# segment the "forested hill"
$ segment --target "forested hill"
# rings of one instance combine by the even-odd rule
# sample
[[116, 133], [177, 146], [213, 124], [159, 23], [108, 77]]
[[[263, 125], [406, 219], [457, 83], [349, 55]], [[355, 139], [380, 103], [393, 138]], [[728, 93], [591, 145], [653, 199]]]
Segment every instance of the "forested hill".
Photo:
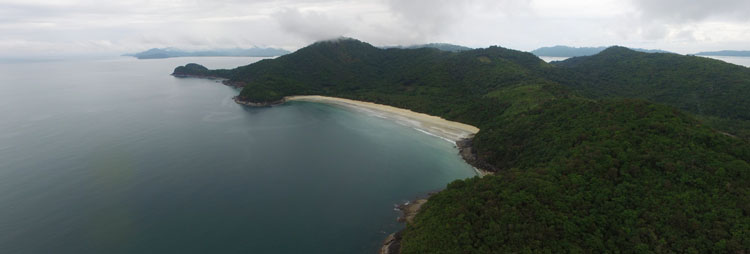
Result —
[[[637, 97], [685, 108], [680, 99], [664, 100], [689, 94], [702, 110], [697, 112], [724, 117], [741, 117], [746, 112], [732, 112], [735, 103], [745, 102], [719, 92], [728, 102], [707, 108], [714, 97], [704, 97], [694, 91], [711, 87], [722, 91], [744, 93], [742, 79], [745, 69], [716, 62], [661, 54], [645, 55], [620, 48], [612, 48], [594, 57], [570, 59], [557, 66], [548, 64], [529, 53], [495, 47], [457, 52], [448, 52], [435, 49], [381, 49], [359, 41], [346, 39], [319, 42], [287, 55], [230, 70], [209, 70], [193, 65], [176, 69], [174, 74], [224, 77], [246, 85], [240, 95], [241, 99], [259, 102], [276, 100], [287, 95], [319, 94], [376, 102], [410, 109], [474, 125], [481, 129], [472, 142], [479, 159], [498, 172], [493, 176], [456, 181], [430, 199], [403, 234], [402, 251], [406, 253], [459, 253], [558, 252], [617, 253], [649, 252], [746, 253], [750, 242], [750, 147], [747, 140], [722, 134], [677, 108], [636, 99], [609, 99], [613, 97]], [[662, 93], [650, 97], [630, 86]], [[707, 83], [726, 75], [728, 84]], [[697, 81], [686, 80], [679, 75], [688, 75]], [[635, 66], [644, 61], [647, 67]]]
[[318, 42], [295, 52], [272, 60], [265, 60], [232, 70], [221, 70], [211, 71], [211, 75], [228, 78], [245, 84], [240, 99], [258, 102], [273, 101], [289, 95], [318, 94], [370, 101], [403, 107], [468, 123], [478, 125], [504, 110], [509, 102], [497, 103], [503, 99], [493, 92], [499, 89], [529, 85], [530, 92], [543, 94], [558, 93], [561, 87], [543, 87], [551, 84], [535, 73], [540, 69], [553, 67], [531, 54], [497, 47], [459, 52], [449, 52], [431, 48], [407, 49], [383, 49], [352, 39]]
[[499, 98], [501, 94], [493, 91], [516, 85], [533, 84], [557, 91], [560, 87], [551, 88], [549, 84], [560, 84], [588, 98], [637, 98], [673, 106], [695, 114], [707, 124], [727, 133], [750, 140], [750, 99], [750, 69], [707, 58], [666, 53], [644, 53], [622, 47], [611, 47], [593, 56], [571, 58], [550, 66], [531, 54], [497, 47], [456, 52], [448, 52], [429, 48], [407, 49], [381, 49], [353, 39], [340, 39], [315, 43], [294, 53], [232, 70], [212, 71], [213, 75], [229, 78], [248, 85], [240, 97], [252, 101], [273, 101], [287, 95], [302, 94], [323, 94], [371, 100], [410, 108], [427, 113], [442, 115], [451, 119], [476, 122], [463, 114], [467, 108], [445, 108], [446, 103], [423, 98], [443, 98], [455, 105], [469, 105], [457, 102], [469, 99], [487, 103], [487, 97]]
[[748, 137], [750, 114], [750, 78], [750, 68], [731, 64], [721, 61], [702, 57], [660, 53], [643, 53], [620, 47], [612, 47], [596, 55], [585, 57], [578, 57], [555, 63], [559, 68], [554, 69], [554, 75], [548, 76], [552, 80], [569, 87], [588, 97], [595, 98], [638, 98], [669, 105], [724, 123], [735, 121], [734, 126], [743, 125], [740, 129], [729, 126], [719, 126], [726, 131]]

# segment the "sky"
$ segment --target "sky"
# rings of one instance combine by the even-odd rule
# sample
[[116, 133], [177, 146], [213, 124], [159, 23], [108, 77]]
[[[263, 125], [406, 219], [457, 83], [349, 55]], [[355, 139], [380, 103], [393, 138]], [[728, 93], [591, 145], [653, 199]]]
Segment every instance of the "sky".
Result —
[[450, 43], [473, 47], [487, 47], [493, 45], [528, 51], [544, 46], [564, 45], [577, 46], [605, 46], [612, 45], [665, 50], [686, 54], [714, 50], [750, 50], [750, 0], [443, 0], [365, 0], [357, 1], [335, 0], [142, 0], [120, 1], [82, 0], [0, 0], [0, 58], [95, 56], [117, 55], [141, 51], [151, 48], [172, 47], [188, 49], [226, 48], [260, 46], [295, 50], [316, 41], [340, 37], [351, 37], [379, 46], [408, 45], [435, 42]]

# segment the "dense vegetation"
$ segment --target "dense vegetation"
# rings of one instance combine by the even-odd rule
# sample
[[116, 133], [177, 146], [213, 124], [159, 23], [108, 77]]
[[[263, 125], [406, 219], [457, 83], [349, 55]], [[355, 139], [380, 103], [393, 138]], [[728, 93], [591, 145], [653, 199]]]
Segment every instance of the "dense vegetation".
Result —
[[[531, 70], [552, 67], [533, 55], [496, 47], [480, 50], [465, 51], [461, 53], [449, 52], [431, 48], [408, 49], [380, 49], [358, 41], [346, 40], [320, 42], [287, 55], [231, 70], [212, 70], [210, 75], [228, 78], [234, 81], [244, 82], [247, 88], [238, 97], [254, 102], [266, 102], [260, 98], [312, 94], [334, 96], [369, 101], [402, 107], [476, 125], [490, 120], [513, 103], [509, 100], [504, 100], [492, 94], [495, 90], [523, 86], [533, 86], [532, 90], [543, 90], [551, 94], [561, 93], [562, 87], [545, 87], [552, 83], [534, 75]], [[276, 96], [269, 95], [272, 90]]]
[[748, 132], [750, 126], [746, 123], [750, 118], [750, 100], [747, 99], [750, 94], [750, 68], [726, 63], [721, 61], [702, 57], [671, 54], [650, 54], [638, 52], [619, 47], [612, 47], [595, 56], [572, 58], [555, 64], [560, 68], [553, 68], [548, 77], [559, 83], [572, 88], [590, 98], [638, 98], [673, 106], [704, 117], [709, 116], [718, 118], [716, 127], [728, 127], [719, 123], [721, 119], [732, 120], [736, 128], [722, 128], [722, 130], [734, 134], [740, 134]]
[[[742, 127], [747, 107], [743, 95], [748, 95], [744, 69], [703, 59], [665, 54], [642, 55], [626, 49], [614, 48], [592, 57], [567, 60], [557, 66], [545, 63], [531, 54], [497, 47], [457, 52], [448, 52], [430, 48], [410, 49], [380, 49], [355, 40], [336, 40], [316, 43], [291, 54], [230, 70], [212, 70], [205, 74], [245, 83], [240, 99], [263, 103], [289, 95], [319, 94], [376, 102], [405, 108], [475, 125], [481, 129], [473, 141], [478, 157], [498, 169], [497, 175], [454, 182], [445, 190], [433, 196], [403, 235], [404, 253], [599, 252], [745, 252], [750, 244], [750, 165], [750, 146], [746, 140], [721, 133], [704, 125], [710, 123], [730, 128]], [[700, 120], [677, 109], [640, 100], [614, 99], [610, 97], [632, 97], [665, 103], [700, 114]], [[704, 96], [694, 91], [712, 87], [714, 94]]]
[[750, 170], [750, 150], [743, 141], [716, 133], [693, 119], [671, 108], [638, 101], [591, 101], [561, 100], [541, 107], [515, 119], [502, 122], [503, 128], [497, 128], [476, 137], [476, 144], [493, 146], [487, 159], [504, 169], [495, 176], [454, 182], [445, 190], [432, 197], [404, 234], [403, 253], [510, 253], [533, 252], [557, 253], [578, 252], [637, 252], [736, 253], [747, 249], [750, 244]]
[[191, 63], [184, 66], [180, 66], [176, 68], [175, 69], [172, 74], [172, 75], [179, 76], [208, 76], [212, 75], [209, 69], [201, 65], [193, 63]]

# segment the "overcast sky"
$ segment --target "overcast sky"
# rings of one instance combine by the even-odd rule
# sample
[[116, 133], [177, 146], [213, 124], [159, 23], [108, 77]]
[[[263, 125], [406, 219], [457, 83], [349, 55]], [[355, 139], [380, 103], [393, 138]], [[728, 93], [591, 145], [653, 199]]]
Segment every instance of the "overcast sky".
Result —
[[31, 56], [115, 55], [158, 47], [177, 47], [190, 49], [262, 46], [278, 47], [293, 50], [318, 40], [343, 36], [356, 38], [377, 45], [405, 45], [432, 42], [444, 42], [476, 47], [495, 45], [527, 51], [543, 46], [561, 45], [582, 46], [619, 45], [644, 48], [658, 48], [681, 53], [725, 49], [750, 50], [750, 0], [501, 0], [373, 0], [351, 1], [318, 0], [162, 0], [105, 1], [96, 0], [0, 0], [0, 58]]

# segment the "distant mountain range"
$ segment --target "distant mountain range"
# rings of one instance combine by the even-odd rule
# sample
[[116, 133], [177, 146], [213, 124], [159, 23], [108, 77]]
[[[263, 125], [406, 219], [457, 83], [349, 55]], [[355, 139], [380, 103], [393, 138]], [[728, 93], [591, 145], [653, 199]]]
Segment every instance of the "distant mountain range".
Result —
[[454, 52], [458, 52], [471, 50], [474, 48], [471, 48], [459, 45], [444, 43], [430, 43], [426, 44], [422, 44], [407, 46], [394, 46], [382, 47], [386, 49], [391, 48], [409, 49], [426, 48], [433, 48], [444, 51]]
[[746, 51], [728, 50], [723, 50], [721, 51], [716, 51], [702, 52], [696, 53], [696, 55], [709, 56], [733, 56], [750, 57], [750, 51]]
[[255, 57], [270, 57], [283, 55], [290, 53], [288, 51], [276, 48], [264, 48], [255, 47], [244, 49], [239, 48], [227, 49], [220, 49], [197, 51], [189, 51], [173, 48], [154, 48], [138, 53], [126, 54], [123, 56], [132, 56], [141, 59], [157, 59], [177, 57], [200, 57], [223, 56]]
[[[548, 47], [544, 47], [531, 51], [531, 53], [537, 56], [558, 57], [568, 57], [589, 56], [597, 54], [602, 51], [609, 47], [575, 47], [563, 46], [557, 45], [559, 46]], [[649, 49], [631, 48], [632, 50], [640, 52], [649, 53], [673, 53], [671, 52], [662, 50], [654, 49]]]

